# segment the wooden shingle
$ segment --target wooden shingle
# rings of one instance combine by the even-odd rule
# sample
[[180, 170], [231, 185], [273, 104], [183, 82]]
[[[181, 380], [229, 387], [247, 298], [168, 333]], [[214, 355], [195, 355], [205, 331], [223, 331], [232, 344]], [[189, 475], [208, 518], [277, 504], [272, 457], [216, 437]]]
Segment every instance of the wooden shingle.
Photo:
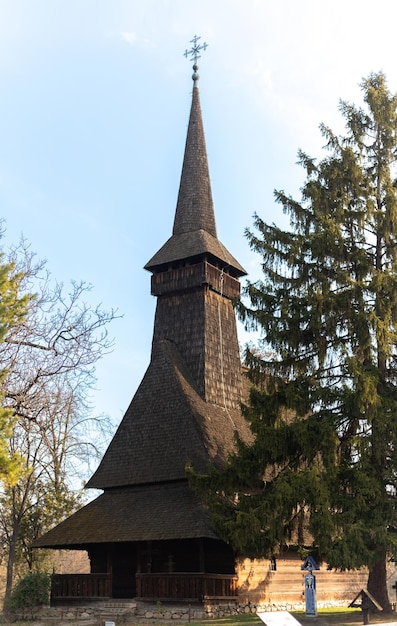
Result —
[[197, 472], [206, 473], [210, 464], [221, 467], [235, 447], [237, 433], [246, 442], [253, 436], [241, 412], [243, 379], [232, 299], [239, 294], [239, 278], [246, 272], [217, 238], [216, 228], [198, 90], [194, 86], [182, 174], [172, 236], [145, 267], [153, 272], [152, 291], [157, 297], [157, 304], [150, 364], [98, 468], [88, 482], [87, 487], [105, 490], [103, 494], [35, 542], [36, 547], [83, 547], [90, 544], [197, 538], [214, 538], [207, 510], [188, 489], [185, 466], [190, 463]]

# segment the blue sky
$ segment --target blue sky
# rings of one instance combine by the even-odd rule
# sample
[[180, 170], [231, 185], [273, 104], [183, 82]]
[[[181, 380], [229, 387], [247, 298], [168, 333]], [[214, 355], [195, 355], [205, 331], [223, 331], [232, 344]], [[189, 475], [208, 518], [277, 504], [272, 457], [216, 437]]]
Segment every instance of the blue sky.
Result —
[[259, 259], [249, 251], [243, 231], [256, 211], [267, 221], [283, 222], [283, 217], [272, 196], [275, 188], [296, 194], [303, 181], [303, 173], [295, 163], [298, 147], [315, 156], [321, 156], [320, 121], [342, 131], [338, 105], [339, 98], [361, 103], [359, 82], [372, 71], [385, 71], [391, 91], [397, 91], [397, 66], [395, 60], [395, 30], [397, 6], [394, 0], [379, 0], [375, 5], [365, 0], [277, 0], [113, 0], [0, 0], [0, 215], [5, 219], [7, 232], [4, 244], [17, 242], [22, 233], [40, 258], [46, 258], [48, 268], [59, 281], [84, 280], [93, 285], [92, 302], [115, 308], [124, 316], [112, 325], [115, 348], [98, 366], [98, 389], [92, 397], [96, 413], [107, 412], [118, 425], [149, 362], [155, 301], [150, 295], [150, 275], [142, 268], [171, 234], [191, 99], [191, 63], [182, 55], [195, 33], [209, 44], [200, 61], [200, 93], [219, 238], [253, 277], [257, 276]]

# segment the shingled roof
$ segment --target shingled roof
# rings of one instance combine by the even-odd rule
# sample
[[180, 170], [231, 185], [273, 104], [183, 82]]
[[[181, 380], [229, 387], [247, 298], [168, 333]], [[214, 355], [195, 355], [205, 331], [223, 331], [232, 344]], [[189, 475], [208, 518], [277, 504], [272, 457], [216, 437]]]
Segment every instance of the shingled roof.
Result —
[[248, 439], [251, 435], [248, 424], [239, 410], [227, 410], [221, 406], [205, 402], [200, 396], [178, 351], [171, 342], [164, 340], [158, 343], [147, 371], [124, 417], [97, 470], [88, 482], [87, 487], [106, 489], [110, 487], [176, 480], [185, 478], [186, 463], [190, 462], [197, 472], [206, 472], [210, 462], [218, 466], [222, 465], [235, 447], [236, 430], [243, 439]]
[[79, 548], [89, 544], [155, 540], [189, 539], [202, 537], [217, 538], [211, 529], [209, 514], [206, 508], [189, 489], [187, 483], [182, 482], [108, 490], [76, 513], [35, 541], [35, 547], [59, 548]]
[[210, 180], [207, 155], [198, 88], [194, 86], [182, 171], [172, 236], [150, 260], [145, 266], [145, 269], [153, 271], [157, 268], [166, 264], [200, 255], [207, 254], [221, 261], [223, 266], [228, 266], [234, 269], [234, 274], [238, 276], [246, 275], [246, 271], [228, 251], [218, 239]]

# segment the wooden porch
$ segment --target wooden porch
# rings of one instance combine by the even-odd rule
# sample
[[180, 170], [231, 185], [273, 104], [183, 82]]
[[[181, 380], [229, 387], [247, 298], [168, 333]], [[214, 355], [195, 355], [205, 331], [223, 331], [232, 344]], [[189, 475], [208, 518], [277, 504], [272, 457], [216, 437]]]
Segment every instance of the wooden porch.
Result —
[[[135, 599], [149, 601], [181, 601], [200, 602], [207, 599], [226, 599], [230, 600], [237, 599], [237, 576], [224, 574], [188, 573], [179, 572], [177, 573], [139, 573], [135, 574], [137, 594]], [[51, 606], [66, 604], [76, 604], [82, 602], [103, 600], [112, 598], [112, 578], [110, 573], [99, 573], [95, 574], [53, 574], [51, 585]]]

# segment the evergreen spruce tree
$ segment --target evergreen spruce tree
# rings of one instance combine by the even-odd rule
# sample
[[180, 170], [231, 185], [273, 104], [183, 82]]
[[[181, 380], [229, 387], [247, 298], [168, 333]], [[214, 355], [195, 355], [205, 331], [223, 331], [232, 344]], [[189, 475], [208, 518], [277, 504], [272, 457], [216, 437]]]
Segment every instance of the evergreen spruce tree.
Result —
[[246, 353], [254, 388], [245, 411], [255, 437], [252, 446], [239, 442], [238, 452], [223, 471], [191, 479], [209, 503], [217, 532], [239, 552], [255, 557], [270, 556], [288, 543], [315, 548], [332, 568], [349, 569], [369, 567], [368, 588], [385, 609], [390, 608], [386, 586], [386, 560], [397, 553], [397, 194], [397, 97], [389, 92], [384, 74], [376, 73], [362, 81], [363, 109], [342, 101], [339, 108], [346, 122], [345, 137], [336, 136], [328, 127], [320, 126], [326, 142], [326, 156], [318, 161], [301, 152], [298, 159], [307, 173], [300, 202], [279, 190], [274, 195], [290, 219], [290, 230], [283, 230], [255, 216], [254, 231], [246, 231], [251, 248], [262, 256], [263, 279], [245, 286], [250, 305], [238, 304], [238, 312], [247, 325], [262, 329], [263, 345]]

